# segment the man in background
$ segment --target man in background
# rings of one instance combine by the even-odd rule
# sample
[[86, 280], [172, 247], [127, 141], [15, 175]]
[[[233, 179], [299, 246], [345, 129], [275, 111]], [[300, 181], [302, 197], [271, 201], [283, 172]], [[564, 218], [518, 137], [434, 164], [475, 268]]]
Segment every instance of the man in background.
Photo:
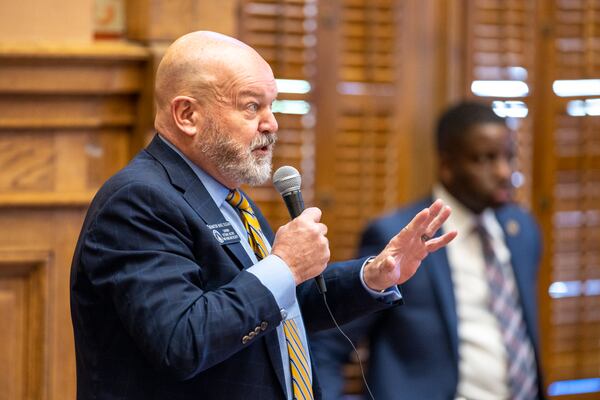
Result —
[[437, 250], [455, 237], [455, 232], [432, 238], [451, 212], [440, 200], [420, 212], [377, 256], [327, 266], [329, 247], [319, 208], [309, 208], [274, 234], [258, 208], [239, 188], [243, 184], [258, 185], [270, 178], [272, 153], [278, 127], [271, 108], [278, 92], [271, 68], [253, 49], [236, 39], [212, 32], [193, 32], [178, 39], [167, 50], [157, 70], [155, 88], [157, 136], [132, 162], [103, 185], [90, 206], [74, 255], [71, 274], [71, 306], [77, 362], [77, 399], [177, 400], [182, 399], [268, 399], [321, 399], [309, 352], [306, 332], [327, 328], [332, 324], [313, 278], [322, 273], [328, 286], [327, 297], [336, 316], [341, 322], [400, 303], [402, 297], [396, 286], [410, 278], [428, 253]]
[[[361, 256], [377, 254], [398, 229], [405, 225], [432, 198], [440, 198], [453, 209], [452, 214], [442, 227], [442, 232], [458, 231], [459, 235], [448, 247], [424, 259], [422, 268], [401, 288], [407, 304], [354, 322], [344, 327], [351, 337], [358, 342], [368, 337], [369, 357], [369, 380], [376, 399], [394, 400], [509, 399], [531, 400], [543, 398], [537, 349], [536, 282], [541, 249], [539, 230], [531, 215], [511, 202], [514, 143], [512, 136], [504, 121], [487, 106], [478, 103], [464, 102], [451, 107], [439, 119], [437, 130], [438, 179], [430, 196], [371, 222], [363, 233], [359, 252]], [[343, 387], [342, 364], [348, 360], [350, 346], [335, 330], [316, 334], [312, 341], [320, 378], [328, 400], [341, 398]]]

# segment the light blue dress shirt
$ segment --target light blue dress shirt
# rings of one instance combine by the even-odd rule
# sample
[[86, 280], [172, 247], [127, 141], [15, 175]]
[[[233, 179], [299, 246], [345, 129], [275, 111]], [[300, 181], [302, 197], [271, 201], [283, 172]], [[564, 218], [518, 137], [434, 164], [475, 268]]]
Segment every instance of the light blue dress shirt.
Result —
[[[276, 255], [270, 255], [259, 261], [250, 246], [247, 232], [236, 209], [225, 200], [229, 192], [228, 188], [223, 185], [192, 162], [164, 137], [159, 136], [167, 145], [180, 155], [198, 177], [225, 218], [232, 226], [241, 239], [241, 243], [253, 263], [246, 271], [255, 275], [267, 289], [271, 291], [280, 309], [282, 320], [294, 320], [299, 329], [300, 337], [305, 350], [309, 367], [311, 366], [305, 329], [299, 305], [295, 295], [295, 282], [293, 276], [286, 263]], [[277, 328], [277, 332], [286, 385], [287, 399], [292, 400], [291, 377], [287, 347], [285, 336], [282, 323]], [[368, 288], [364, 282], [363, 276], [364, 264], [360, 274], [363, 287], [375, 297], [385, 302], [391, 302], [401, 298], [399, 289], [395, 286], [381, 293]], [[269, 253], [271, 249], [268, 240], [264, 237]], [[312, 371], [309, 371], [309, 375], [312, 383]]]

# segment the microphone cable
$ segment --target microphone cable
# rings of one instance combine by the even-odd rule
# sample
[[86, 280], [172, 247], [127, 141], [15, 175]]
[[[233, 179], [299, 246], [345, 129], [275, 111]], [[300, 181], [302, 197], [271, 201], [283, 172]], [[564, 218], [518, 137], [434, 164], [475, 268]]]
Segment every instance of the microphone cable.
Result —
[[[293, 219], [300, 215], [304, 209], [304, 204], [301, 193], [301, 177], [298, 171], [294, 167], [288, 166], [281, 166], [273, 175], [272, 181], [276, 189], [282, 197], [285, 203], [291, 218]], [[327, 290], [325, 281], [322, 275], [318, 275], [315, 280], [319, 293], [322, 294], [325, 305], [328, 312], [337, 329], [350, 344], [356, 355], [359, 365], [363, 381], [370, 396], [371, 400], [375, 400], [365, 376], [360, 356], [353, 342], [343, 331], [337, 322], [328, 304], [326, 294]]]
[[371, 400], [375, 400], [374, 396], [367, 381], [364, 371], [360, 355], [351, 339], [347, 335], [341, 328], [338, 323], [333, 314], [328, 303], [326, 293], [322, 293], [324, 303], [329, 314], [334, 324], [337, 329], [341, 334], [348, 342], [351, 346], [356, 356], [358, 361], [363, 382], [368, 393], [371, 399]]

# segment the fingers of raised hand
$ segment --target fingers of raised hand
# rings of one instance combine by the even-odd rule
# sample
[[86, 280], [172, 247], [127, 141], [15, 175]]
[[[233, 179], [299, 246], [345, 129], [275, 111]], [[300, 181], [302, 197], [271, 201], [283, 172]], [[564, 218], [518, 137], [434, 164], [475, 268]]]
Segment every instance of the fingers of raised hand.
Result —
[[411, 239], [422, 234], [428, 225], [430, 221], [430, 212], [429, 207], [420, 211], [403, 230], [410, 240]]
[[404, 227], [397, 237], [396, 244], [403, 243], [412, 247], [415, 256], [421, 259], [425, 257], [428, 253], [436, 250], [442, 247], [454, 238], [455, 234], [449, 235], [445, 235], [439, 238], [433, 238], [438, 231], [451, 214], [451, 209], [443, 203], [443, 201], [438, 199], [428, 208], [424, 209], [416, 215], [406, 227]]
[[406, 236], [410, 236], [411, 239], [417, 237], [422, 241], [425, 242], [431, 238], [448, 216], [445, 209], [447, 208], [442, 201], [438, 199], [431, 206], [420, 211], [403, 230]]
[[429, 224], [425, 230], [425, 235], [430, 238], [434, 236], [437, 231], [442, 227], [443, 223], [447, 220], [451, 213], [450, 207], [444, 205], [436, 214], [431, 220]]
[[429, 240], [425, 243], [428, 254], [429, 253], [433, 252], [445, 246], [457, 236], [457, 231], [452, 231], [442, 235], [438, 237], [433, 238]]
[[425, 242], [429, 241], [441, 227], [448, 218], [451, 213], [451, 209], [444, 204], [442, 200], [438, 199], [428, 208], [429, 212], [428, 218], [422, 222], [421, 226], [420, 224], [421, 231], [419, 231], [419, 235], [422, 241]]
[[430, 214], [430, 218], [433, 219], [442, 211], [444, 207], [444, 203], [441, 199], [437, 199], [429, 206]]
[[[453, 238], [432, 241], [435, 234], [441, 227], [451, 214], [451, 209], [444, 204], [442, 200], [438, 199], [429, 207], [424, 209], [417, 214], [406, 227], [405, 226], [397, 237], [404, 243], [411, 242], [415, 243], [415, 239], [424, 244], [428, 252], [431, 252], [434, 247], [436, 249], [442, 247]], [[428, 245], [431, 241], [432, 245]]]
[[443, 213], [446, 207], [443, 202], [442, 200], [438, 199], [428, 208], [429, 212], [428, 218], [423, 222], [423, 225], [426, 230], [432, 223], [433, 222], [437, 220], [439, 216]]

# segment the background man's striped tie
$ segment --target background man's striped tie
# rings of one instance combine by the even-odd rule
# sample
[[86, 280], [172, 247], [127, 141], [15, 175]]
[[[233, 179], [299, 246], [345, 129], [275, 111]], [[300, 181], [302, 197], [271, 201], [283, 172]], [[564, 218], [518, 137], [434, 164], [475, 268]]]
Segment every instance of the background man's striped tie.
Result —
[[[286, 340], [290, 363], [290, 370], [292, 381], [292, 391], [294, 400], [313, 400], [313, 395], [312, 386], [308, 363], [305, 350], [300, 339], [298, 328], [294, 320], [284, 320], [283, 325]], [[239, 190], [232, 190], [226, 198], [228, 203], [237, 209], [248, 234], [249, 243], [259, 261], [268, 255], [266, 247], [259, 223], [248, 201]]]
[[528, 400], [537, 399], [537, 379], [536, 364], [532, 345], [527, 334], [517, 291], [515, 285], [514, 277], [509, 275], [508, 266], [502, 265], [496, 256], [488, 233], [484, 226], [479, 222], [475, 229], [479, 236], [483, 247], [487, 280], [490, 290], [490, 306], [499, 323], [503, 341], [507, 351], [509, 384], [511, 392], [511, 400]]

